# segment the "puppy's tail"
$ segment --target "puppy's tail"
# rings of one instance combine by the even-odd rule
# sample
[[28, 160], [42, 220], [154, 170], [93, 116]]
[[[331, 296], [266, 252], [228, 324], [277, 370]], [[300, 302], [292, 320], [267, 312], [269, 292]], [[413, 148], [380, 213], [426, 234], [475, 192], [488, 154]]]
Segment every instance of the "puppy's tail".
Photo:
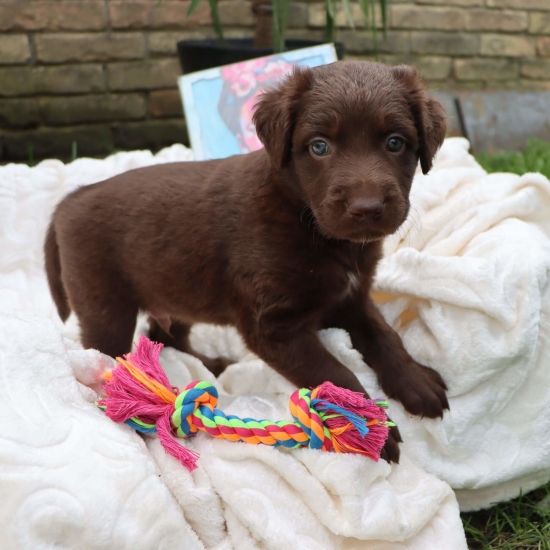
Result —
[[60, 261], [59, 250], [54, 227], [52, 222], [50, 225], [46, 236], [44, 248], [45, 256], [45, 268], [51, 294], [56, 305], [60, 317], [64, 323], [70, 315], [71, 310], [65, 289], [61, 277], [61, 265]]

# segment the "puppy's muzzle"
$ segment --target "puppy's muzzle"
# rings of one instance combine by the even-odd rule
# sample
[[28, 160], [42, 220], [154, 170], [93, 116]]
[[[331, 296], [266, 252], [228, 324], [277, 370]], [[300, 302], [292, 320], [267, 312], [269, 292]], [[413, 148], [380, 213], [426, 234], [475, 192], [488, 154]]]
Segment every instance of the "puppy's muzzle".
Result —
[[348, 212], [353, 220], [360, 223], [371, 223], [380, 220], [385, 206], [383, 202], [379, 200], [359, 199], [351, 203], [348, 207]]

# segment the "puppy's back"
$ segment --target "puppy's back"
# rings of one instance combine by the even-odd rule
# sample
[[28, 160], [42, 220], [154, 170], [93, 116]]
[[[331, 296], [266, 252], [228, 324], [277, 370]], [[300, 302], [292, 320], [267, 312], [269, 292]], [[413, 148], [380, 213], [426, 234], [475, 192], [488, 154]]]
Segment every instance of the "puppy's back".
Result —
[[[99, 183], [80, 188], [68, 196], [60, 203], [53, 216], [51, 234], [48, 239], [50, 288], [72, 305], [82, 295], [127, 295], [128, 300], [136, 300], [140, 309], [168, 312], [193, 308], [192, 316], [212, 322], [228, 323], [226, 301], [230, 291], [227, 275], [232, 236], [236, 235], [242, 213], [254, 192], [246, 166], [250, 161], [257, 168], [257, 153], [223, 160], [191, 163], [172, 163], [133, 170]], [[63, 318], [69, 315], [61, 298], [56, 303]]]

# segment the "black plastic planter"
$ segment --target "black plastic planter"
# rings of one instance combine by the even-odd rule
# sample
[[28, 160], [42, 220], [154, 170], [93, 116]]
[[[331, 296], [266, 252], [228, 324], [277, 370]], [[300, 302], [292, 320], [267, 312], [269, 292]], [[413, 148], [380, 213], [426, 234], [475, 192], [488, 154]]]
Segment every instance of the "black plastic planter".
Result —
[[[181, 66], [184, 74], [248, 60], [273, 54], [273, 48], [255, 48], [252, 39], [227, 39], [224, 46], [217, 39], [203, 39], [201, 40], [184, 40], [177, 43], [178, 52]], [[325, 42], [306, 40], [294, 40], [288, 39], [286, 43], [286, 50], [293, 50], [320, 45]], [[343, 43], [335, 43], [335, 47], [339, 61], [344, 58], [345, 50]]]

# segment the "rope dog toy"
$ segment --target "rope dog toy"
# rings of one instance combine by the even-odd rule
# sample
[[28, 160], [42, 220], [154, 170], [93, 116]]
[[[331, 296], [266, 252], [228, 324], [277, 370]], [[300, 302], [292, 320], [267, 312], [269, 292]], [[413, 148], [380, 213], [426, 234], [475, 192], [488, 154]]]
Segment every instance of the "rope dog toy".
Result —
[[152, 342], [142, 335], [135, 351], [117, 359], [118, 365], [110, 372], [106, 373], [102, 388], [104, 396], [95, 403], [114, 421], [127, 423], [138, 432], [147, 433], [156, 432], [166, 452], [176, 458], [190, 471], [195, 469], [199, 454], [174, 441], [173, 435], [183, 438], [193, 436], [200, 430], [221, 439], [289, 448], [305, 447], [327, 451], [365, 454], [377, 462], [392, 424], [387, 418], [385, 411], [388, 405], [387, 401], [366, 399], [361, 393], [343, 389], [326, 382], [311, 390], [304, 388], [295, 391], [289, 399], [289, 409], [295, 421], [257, 420], [228, 415], [216, 408], [218, 397], [217, 389], [208, 381], [193, 381], [181, 391], [171, 386], [159, 362], [159, 355], [163, 345]]

